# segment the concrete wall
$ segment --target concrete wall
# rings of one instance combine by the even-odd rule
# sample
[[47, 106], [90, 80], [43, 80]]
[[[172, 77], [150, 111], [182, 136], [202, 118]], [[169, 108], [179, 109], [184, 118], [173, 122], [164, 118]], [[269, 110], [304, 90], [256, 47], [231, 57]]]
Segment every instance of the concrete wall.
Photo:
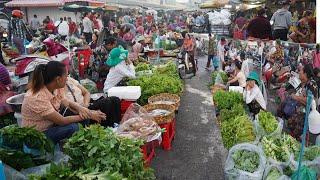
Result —
[[[28, 22], [30, 22], [30, 19], [33, 18], [33, 15], [36, 14], [42, 23], [43, 18], [44, 20], [46, 16], [49, 16], [54, 22], [60, 19], [60, 17], [71, 17], [75, 22], [75, 13], [71, 12], [68, 12], [61, 10], [57, 7], [31, 7], [27, 8], [23, 8], [24, 13], [28, 16]], [[80, 13], [77, 13], [77, 21], [79, 22]]]

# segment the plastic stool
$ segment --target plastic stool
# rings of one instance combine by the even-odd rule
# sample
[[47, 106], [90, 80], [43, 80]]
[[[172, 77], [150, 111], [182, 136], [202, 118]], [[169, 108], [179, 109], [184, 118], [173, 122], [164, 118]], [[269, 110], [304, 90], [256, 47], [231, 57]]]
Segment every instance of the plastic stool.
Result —
[[162, 142], [161, 144], [163, 149], [166, 150], [171, 150], [171, 145], [173, 138], [174, 140], [175, 132], [175, 119], [174, 119], [169, 123], [162, 124], [158, 125], [162, 128], [165, 128], [166, 130], [167, 131], [162, 134]]
[[143, 154], [143, 157], [145, 166], [149, 166], [151, 162], [151, 161], [155, 156], [155, 144], [157, 140], [153, 140], [155, 141], [148, 142], [141, 147], [141, 150]]

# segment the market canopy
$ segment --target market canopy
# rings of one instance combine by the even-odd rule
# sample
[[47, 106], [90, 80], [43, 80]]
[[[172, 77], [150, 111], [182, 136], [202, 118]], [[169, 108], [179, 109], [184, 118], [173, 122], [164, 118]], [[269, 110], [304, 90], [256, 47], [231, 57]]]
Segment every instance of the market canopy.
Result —
[[70, 12], [89, 12], [94, 11], [98, 12], [99, 10], [99, 12], [104, 11], [104, 9], [100, 7], [89, 6], [85, 6], [74, 4], [70, 4], [72, 5], [66, 5], [61, 8], [62, 10]]
[[219, 8], [224, 7], [224, 6], [229, 4], [229, 0], [214, 0], [206, 2], [205, 2], [201, 4], [200, 3], [200, 8], [204, 9], [207, 8]]
[[75, 3], [79, 2], [88, 3], [88, 5], [97, 6], [99, 6], [104, 5], [104, 1], [98, 0], [13, 0], [5, 4], [6, 7], [57, 7], [62, 6], [68, 3]]

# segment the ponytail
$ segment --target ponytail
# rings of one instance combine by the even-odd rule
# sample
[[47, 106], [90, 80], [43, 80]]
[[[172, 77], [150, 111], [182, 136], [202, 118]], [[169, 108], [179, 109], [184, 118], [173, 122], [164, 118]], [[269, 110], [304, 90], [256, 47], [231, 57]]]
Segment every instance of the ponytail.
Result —
[[30, 88], [33, 94], [34, 92], [34, 94], [41, 90], [44, 86], [49, 84], [50, 83], [57, 77], [64, 75], [66, 72], [66, 68], [64, 64], [60, 62], [56, 61], [51, 61], [47, 63], [49, 64], [41, 64], [37, 66], [33, 72], [31, 81], [29, 85], [29, 90]]
[[43, 75], [45, 71], [46, 73], [47, 65], [45, 64], [41, 64], [39, 65], [38, 65], [35, 69], [32, 74], [32, 78], [31, 81], [28, 86], [29, 86], [29, 88], [33, 93], [37, 93], [45, 84], [44, 85], [45, 80], [44, 82], [44, 77]]

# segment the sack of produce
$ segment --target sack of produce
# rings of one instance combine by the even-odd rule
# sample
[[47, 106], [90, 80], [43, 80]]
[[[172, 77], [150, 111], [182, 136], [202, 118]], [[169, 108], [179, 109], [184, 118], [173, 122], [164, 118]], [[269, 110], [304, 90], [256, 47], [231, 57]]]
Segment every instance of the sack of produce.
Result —
[[263, 178], [263, 174], [266, 164], [266, 158], [262, 149], [259, 147], [255, 145], [247, 143], [242, 143], [244, 144], [239, 144], [232, 147], [229, 152], [225, 165], [225, 171], [224, 169], [226, 179], [229, 180], [258, 180]]
[[[211, 77], [213, 84], [224, 84], [228, 81], [228, 77], [226, 73], [224, 72], [214, 71], [211, 75]], [[217, 78], [218, 75], [220, 75], [220, 78]], [[222, 82], [221, 80], [222, 78]]]
[[261, 145], [267, 158], [270, 163], [281, 166], [281, 167], [285, 167], [289, 165], [291, 160], [296, 152], [299, 151], [300, 145], [300, 143], [295, 139], [289, 135], [285, 134], [283, 134], [279, 137], [263, 137], [261, 141]]
[[123, 137], [127, 137], [133, 139], [141, 139], [146, 142], [149, 142], [161, 138], [161, 129], [158, 125], [153, 119], [144, 108], [137, 104], [134, 104], [130, 105], [122, 119], [122, 120], [119, 127], [117, 128], [116, 132], [119, 136]]
[[80, 80], [80, 84], [86, 88], [91, 94], [97, 93], [98, 91], [97, 86], [96, 88], [96, 83], [93, 81], [89, 79], [82, 79], [84, 80]]
[[271, 112], [261, 111], [257, 114], [256, 119], [254, 122], [256, 132], [257, 136], [261, 137], [268, 136], [266, 137], [273, 136], [280, 136], [283, 128], [283, 120], [280, 118], [277, 120], [275, 116], [273, 116]]
[[[310, 168], [316, 171], [319, 176], [320, 176], [320, 146], [315, 145], [315, 146], [306, 147], [304, 153], [302, 160], [302, 165], [306, 165], [305, 166]], [[298, 163], [299, 155], [300, 151], [298, 151], [294, 154], [294, 158], [292, 160], [293, 165], [297, 168], [298, 167]]]
[[264, 172], [263, 180], [289, 180], [291, 179], [287, 176], [283, 174], [283, 170], [280, 166], [272, 164], [270, 165], [269, 163], [266, 168]]
[[237, 144], [247, 142], [257, 143], [258, 141], [254, 133], [254, 129], [252, 121], [250, 120], [248, 116], [244, 115], [242, 116], [238, 116], [234, 118], [234, 120], [225, 121], [221, 123], [221, 133], [224, 146], [228, 149]]

